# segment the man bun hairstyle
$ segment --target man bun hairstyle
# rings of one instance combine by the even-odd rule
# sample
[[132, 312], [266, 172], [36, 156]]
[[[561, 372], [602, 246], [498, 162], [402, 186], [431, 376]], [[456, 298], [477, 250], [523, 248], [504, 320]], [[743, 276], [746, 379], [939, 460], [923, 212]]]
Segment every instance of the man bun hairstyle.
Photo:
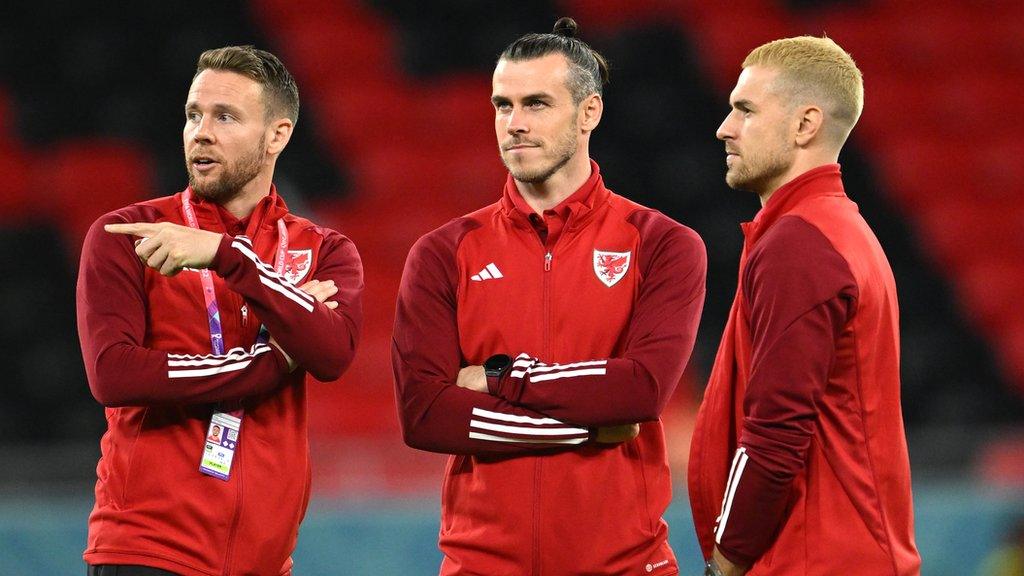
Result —
[[570, 38], [575, 38], [578, 31], [579, 27], [575, 20], [569, 17], [560, 17], [555, 23], [553, 29], [554, 34]]
[[251, 45], [244, 46], [230, 46], [208, 50], [202, 53], [198, 59], [195, 77], [205, 70], [215, 70], [235, 72], [247, 77], [261, 85], [265, 104], [265, 117], [268, 122], [275, 118], [286, 117], [296, 124], [299, 111], [299, 96], [297, 86], [293, 78], [282, 62], [272, 53], [258, 49]]
[[603, 85], [609, 83], [609, 66], [604, 57], [586, 43], [578, 38], [579, 26], [571, 17], [561, 17], [555, 22], [552, 33], [533, 33], [525, 35], [514, 41], [502, 52], [498, 60], [519, 61], [536, 59], [555, 53], [560, 53], [566, 58], [569, 68], [567, 83], [575, 105], [592, 94], [603, 95]]

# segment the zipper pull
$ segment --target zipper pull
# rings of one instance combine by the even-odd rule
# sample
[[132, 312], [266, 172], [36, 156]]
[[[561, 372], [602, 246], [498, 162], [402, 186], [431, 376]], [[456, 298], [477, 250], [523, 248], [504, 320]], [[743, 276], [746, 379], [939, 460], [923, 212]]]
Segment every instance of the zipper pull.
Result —
[[246, 327], [248, 323], [248, 309], [246, 304], [243, 304], [240, 310], [241, 312], [241, 322], [243, 327]]
[[546, 254], [544, 258], [544, 271], [551, 271], [552, 258], [552, 254], [549, 250]]

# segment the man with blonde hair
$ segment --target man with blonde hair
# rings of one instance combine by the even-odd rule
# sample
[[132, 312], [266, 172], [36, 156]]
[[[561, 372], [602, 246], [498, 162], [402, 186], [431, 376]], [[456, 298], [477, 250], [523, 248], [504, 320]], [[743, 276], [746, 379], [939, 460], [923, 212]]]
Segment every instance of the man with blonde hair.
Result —
[[773, 41], [750, 52], [730, 100], [731, 110], [716, 134], [725, 143], [728, 186], [758, 194], [763, 208], [752, 222], [742, 224], [745, 240], [739, 271], [740, 282], [696, 424], [689, 468], [689, 493], [698, 537], [707, 561], [706, 575], [917, 575], [921, 564], [914, 541], [909, 463], [900, 405], [898, 307], [893, 273], [878, 240], [844, 192], [837, 156], [864, 107], [862, 77], [853, 59], [829, 38], [799, 37]]

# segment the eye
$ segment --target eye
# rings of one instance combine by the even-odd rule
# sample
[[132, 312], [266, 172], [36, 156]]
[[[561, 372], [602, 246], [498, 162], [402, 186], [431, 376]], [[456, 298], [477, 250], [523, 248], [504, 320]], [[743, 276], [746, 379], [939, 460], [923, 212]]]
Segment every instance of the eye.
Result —
[[543, 109], [541, 108], [547, 107], [547, 103], [541, 100], [531, 100], [526, 103], [527, 107], [534, 110]]
[[235, 118], [231, 115], [227, 113], [222, 113], [218, 115], [218, 121], [223, 122], [234, 122]]
[[186, 112], [186, 117], [187, 121], [195, 123], [199, 121], [201, 117], [199, 113], [194, 111]]
[[507, 102], [499, 102], [494, 104], [495, 110], [502, 113], [507, 113], [511, 111], [512, 107], [511, 103]]

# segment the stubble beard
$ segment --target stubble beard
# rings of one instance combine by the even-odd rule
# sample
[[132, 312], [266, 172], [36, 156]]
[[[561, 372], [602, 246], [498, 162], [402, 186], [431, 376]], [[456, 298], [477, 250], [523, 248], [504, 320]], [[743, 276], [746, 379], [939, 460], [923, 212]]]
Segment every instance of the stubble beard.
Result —
[[740, 159], [741, 165], [734, 168], [729, 166], [726, 175], [726, 183], [732, 189], [752, 192], [760, 195], [772, 191], [766, 189], [789, 169], [792, 164], [792, 156], [791, 151], [783, 150], [781, 146], [759, 153], [747, 153]]
[[187, 157], [185, 162], [190, 186], [197, 196], [218, 204], [223, 204], [238, 196], [246, 185], [259, 175], [262, 167], [266, 152], [266, 139], [262, 137], [253, 150], [230, 164], [222, 165], [223, 173], [219, 178], [203, 183], [199, 182]]
[[578, 136], [576, 130], [575, 121], [571, 126], [558, 137], [548, 157], [553, 157], [554, 161], [550, 165], [538, 167], [532, 171], [514, 165], [507, 160], [507, 151], [501, 150], [501, 157], [504, 164], [514, 179], [520, 182], [530, 184], [537, 184], [545, 182], [569, 162], [575, 155], [578, 145]]

